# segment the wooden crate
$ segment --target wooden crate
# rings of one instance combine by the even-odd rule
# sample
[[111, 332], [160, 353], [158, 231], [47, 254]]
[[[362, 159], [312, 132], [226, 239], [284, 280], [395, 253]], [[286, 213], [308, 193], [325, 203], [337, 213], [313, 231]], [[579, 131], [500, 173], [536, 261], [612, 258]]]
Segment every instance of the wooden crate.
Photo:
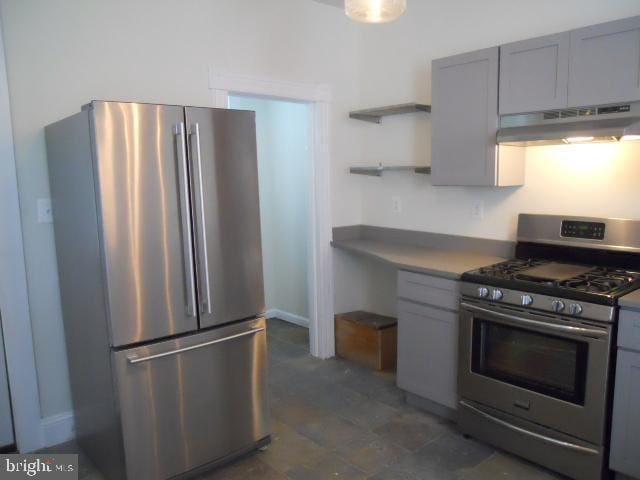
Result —
[[362, 311], [356, 311], [335, 315], [335, 328], [336, 352], [337, 356], [342, 357], [376, 370], [385, 370], [394, 369], [396, 365], [397, 349], [397, 320], [398, 319]]

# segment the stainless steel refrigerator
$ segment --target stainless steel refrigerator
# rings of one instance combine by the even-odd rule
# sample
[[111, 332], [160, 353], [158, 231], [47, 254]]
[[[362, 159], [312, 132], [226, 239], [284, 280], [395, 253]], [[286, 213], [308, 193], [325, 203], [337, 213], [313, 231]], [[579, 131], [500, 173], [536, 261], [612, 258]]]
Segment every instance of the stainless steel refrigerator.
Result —
[[94, 101], [79, 113], [45, 128], [58, 267], [78, 444], [110, 479], [157, 480], [195, 473], [264, 445], [270, 440], [266, 384], [266, 340], [261, 245], [254, 112], [180, 106]]

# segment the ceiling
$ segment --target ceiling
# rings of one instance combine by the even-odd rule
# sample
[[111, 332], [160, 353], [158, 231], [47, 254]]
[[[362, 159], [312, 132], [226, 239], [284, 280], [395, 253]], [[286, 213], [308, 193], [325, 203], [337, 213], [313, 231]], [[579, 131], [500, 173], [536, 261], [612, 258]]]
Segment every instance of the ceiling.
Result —
[[313, 0], [319, 3], [321, 3], [337, 7], [342, 8], [344, 4], [343, 0]]

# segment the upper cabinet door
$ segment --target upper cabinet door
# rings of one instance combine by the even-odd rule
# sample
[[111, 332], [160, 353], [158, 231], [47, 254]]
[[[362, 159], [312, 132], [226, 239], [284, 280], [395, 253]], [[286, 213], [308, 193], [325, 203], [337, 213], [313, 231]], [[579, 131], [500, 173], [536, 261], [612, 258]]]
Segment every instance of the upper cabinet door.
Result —
[[432, 61], [432, 180], [434, 185], [495, 185], [497, 164], [496, 159], [496, 135], [498, 123], [498, 73], [499, 51], [498, 47], [473, 52]]
[[570, 33], [571, 51], [569, 66], [569, 107], [575, 107], [640, 100], [640, 16], [574, 30]]
[[499, 108], [500, 114], [509, 114], [567, 108], [568, 69], [569, 61], [569, 39], [571, 35], [567, 32], [508, 44], [500, 47], [500, 95]]
[[186, 118], [189, 135], [189, 148], [193, 185], [200, 320], [201, 328], [217, 325], [254, 316], [263, 312], [265, 307], [264, 298], [256, 141], [255, 112], [234, 110], [186, 107]]

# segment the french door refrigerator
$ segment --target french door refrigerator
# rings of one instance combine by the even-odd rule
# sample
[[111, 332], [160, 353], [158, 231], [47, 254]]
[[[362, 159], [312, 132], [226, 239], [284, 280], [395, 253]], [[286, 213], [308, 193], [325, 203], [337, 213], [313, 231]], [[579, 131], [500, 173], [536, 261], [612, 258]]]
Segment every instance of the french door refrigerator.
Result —
[[45, 128], [59, 276], [78, 444], [110, 479], [158, 480], [194, 474], [266, 444], [269, 440], [266, 377], [266, 339], [261, 248], [254, 112], [233, 110], [101, 101], [93, 101], [79, 113]]

